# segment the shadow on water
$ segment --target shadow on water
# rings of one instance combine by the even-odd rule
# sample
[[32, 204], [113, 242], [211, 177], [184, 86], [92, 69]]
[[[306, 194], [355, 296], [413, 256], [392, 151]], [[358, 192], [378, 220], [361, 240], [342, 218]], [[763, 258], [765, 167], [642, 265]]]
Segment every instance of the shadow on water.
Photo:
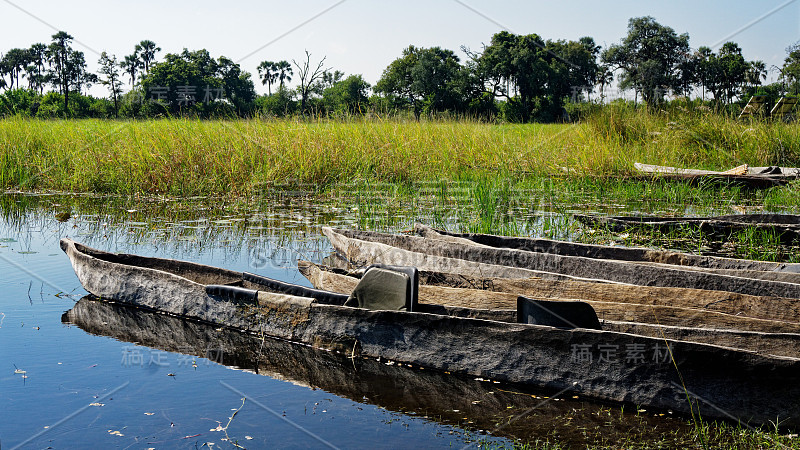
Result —
[[651, 428], [654, 436], [666, 431], [687, 431], [690, 427], [682, 420], [621, 412], [619, 407], [583, 401], [570, 395], [565, 398], [551, 397], [552, 392], [544, 392], [479, 378], [468, 377], [371, 358], [352, 357], [270, 338], [266, 338], [118, 304], [109, 303], [86, 296], [62, 316], [62, 323], [76, 325], [88, 333], [168, 351], [206, 358], [229, 367], [291, 382], [300, 386], [323, 390], [357, 402], [372, 404], [394, 411], [497, 436], [532, 441], [553, 438], [566, 445], [583, 445], [617, 441], [621, 435], [642, 427]]

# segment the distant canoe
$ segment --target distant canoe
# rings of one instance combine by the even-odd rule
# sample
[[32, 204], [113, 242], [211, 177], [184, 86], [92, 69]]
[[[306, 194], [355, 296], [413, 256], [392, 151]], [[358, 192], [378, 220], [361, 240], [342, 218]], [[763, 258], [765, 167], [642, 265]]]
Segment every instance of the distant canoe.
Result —
[[[551, 273], [579, 280], [621, 283], [643, 286], [680, 287], [734, 292], [743, 294], [795, 298], [800, 298], [800, 284], [749, 278], [703, 271], [690, 270], [677, 266], [637, 264], [624, 261], [571, 256], [468, 244], [420, 237], [354, 230], [339, 230], [323, 227], [323, 232], [329, 239], [337, 251], [354, 264], [364, 266], [374, 263], [379, 263], [414, 266], [422, 270], [447, 272], [451, 273], [455, 270], [467, 275], [480, 275], [507, 278], [525, 278], [542, 273]], [[504, 275], [502, 270], [495, 269], [495, 274], [481, 271], [484, 266], [501, 267], [506, 266], [512, 275]], [[518, 270], [533, 270], [529, 276], [521, 275]]]
[[705, 233], [717, 236], [727, 237], [733, 233], [745, 230], [752, 230], [773, 235], [782, 242], [788, 243], [800, 241], [800, 216], [788, 214], [750, 214], [697, 217], [662, 217], [640, 216], [600, 216], [575, 214], [575, 219], [587, 225], [594, 227], [601, 227], [617, 233], [629, 229], [650, 229], [665, 232], [683, 228], [696, 228]]
[[[767, 262], [742, 259], [698, 255], [680, 252], [644, 248], [609, 246], [552, 240], [543, 238], [513, 237], [473, 233], [456, 233], [432, 228], [417, 223], [413, 230], [419, 235], [426, 238], [445, 240], [458, 243], [471, 243], [485, 246], [556, 254], [564, 256], [578, 256], [599, 259], [606, 259], [635, 262], [665, 264], [685, 267], [730, 271], [764, 272], [769, 274], [786, 273], [794, 274], [784, 281], [794, 278], [794, 282], [800, 282], [800, 264]], [[605, 224], [606, 217], [575, 215], [576, 219], [587, 224]], [[618, 226], [611, 217], [610, 226]], [[737, 272], [728, 272], [729, 275]]]
[[775, 166], [765, 167], [751, 167], [744, 165], [725, 171], [716, 171], [680, 168], [637, 163], [633, 166], [642, 176], [657, 177], [673, 180], [696, 182], [703, 180], [713, 179], [747, 185], [753, 187], [769, 187], [783, 184], [800, 177], [800, 168], [788, 168]]

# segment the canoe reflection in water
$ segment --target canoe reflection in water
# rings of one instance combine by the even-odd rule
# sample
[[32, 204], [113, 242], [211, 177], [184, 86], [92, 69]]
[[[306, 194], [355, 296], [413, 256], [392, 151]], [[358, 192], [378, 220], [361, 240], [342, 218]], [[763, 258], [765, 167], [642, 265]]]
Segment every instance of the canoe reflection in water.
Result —
[[[163, 351], [176, 352], [202, 357], [233, 368], [263, 375], [313, 389], [320, 389], [357, 402], [367, 402], [387, 409], [475, 430], [486, 430], [495, 435], [526, 440], [553, 436], [554, 430], [574, 428], [576, 423], [588, 426], [601, 420], [597, 410], [609, 410], [608, 404], [575, 400], [571, 394], [559, 399], [553, 391], [532, 390], [526, 387], [432, 370], [371, 358], [356, 357], [255, 335], [115, 303], [110, 303], [86, 295], [62, 316], [62, 322], [75, 325], [91, 334], [110, 337]], [[661, 431], [686, 427], [685, 421], [625, 414], [616, 420], [622, 435], [633, 425], [641, 426], [643, 420]], [[566, 441], [583, 446], [591, 436], [575, 430], [575, 436], [561, 436]], [[605, 428], [601, 438], [608, 439], [616, 431]]]

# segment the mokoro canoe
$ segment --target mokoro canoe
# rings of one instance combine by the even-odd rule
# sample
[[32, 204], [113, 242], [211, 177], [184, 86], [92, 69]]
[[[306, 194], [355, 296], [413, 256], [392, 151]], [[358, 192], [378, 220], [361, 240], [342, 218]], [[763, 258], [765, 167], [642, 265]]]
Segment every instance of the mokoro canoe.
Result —
[[[748, 271], [751, 276], [757, 271], [773, 274], [782, 273], [790, 273], [800, 283], [800, 277], [793, 274], [800, 274], [800, 264], [768, 262], [700, 255], [679, 252], [641, 248], [596, 245], [552, 240], [540, 238], [512, 237], [472, 233], [457, 233], [436, 229], [417, 223], [414, 228], [415, 233], [426, 238], [448, 240], [459, 243], [472, 243], [485, 246], [556, 254], [566, 256], [578, 256], [597, 259], [608, 259], [633, 262], [654, 263], [719, 270]], [[582, 221], [586, 220], [603, 219], [595, 216], [574, 216]], [[772, 281], [792, 281], [790, 279]]]
[[[585, 400], [576, 400], [564, 394], [542, 408], [543, 397], [551, 398], [552, 391], [533, 391], [522, 386], [495, 382], [489, 379], [461, 376], [375, 358], [352, 358], [350, 353], [329, 352], [276, 339], [269, 339], [202, 323], [173, 317], [125, 305], [99, 301], [87, 296], [81, 299], [61, 317], [63, 323], [76, 326], [90, 334], [109, 337], [155, 349], [206, 358], [207, 362], [197, 360], [197, 365], [214, 362], [231, 368], [270, 377], [313, 389], [320, 389], [357, 402], [371, 404], [393, 411], [416, 415], [447, 424], [465, 426], [463, 418], [468, 417], [472, 429], [494, 430], [493, 435], [525, 439], [546, 435], [568, 414], [577, 422], [584, 420], [593, 424], [598, 407], [587, 407]], [[540, 413], [516, 420], [513, 431], [497, 425], [498, 418], [507, 416], [508, 411], [525, 411], [537, 406]], [[141, 348], [147, 363], [147, 348]], [[641, 420], [641, 416], [635, 415], [632, 420]]]
[[774, 236], [784, 243], [797, 242], [800, 238], [800, 216], [785, 214], [753, 214], [729, 215], [710, 217], [661, 217], [639, 216], [600, 216], [575, 214], [575, 219], [586, 225], [595, 228], [601, 228], [616, 232], [627, 231], [633, 229], [666, 232], [682, 229], [697, 229], [708, 235], [720, 237], [727, 237], [735, 233], [745, 230], [752, 230]]
[[[586, 297], [563, 298], [544, 295], [529, 286], [521, 286], [517, 293], [490, 290], [424, 284], [419, 286], [419, 302], [475, 309], [501, 310], [505, 313], [509, 321], [513, 320], [516, 310], [518, 296], [548, 300], [574, 301], [581, 300], [591, 305], [601, 320], [602, 329], [654, 337], [705, 343], [747, 350], [777, 356], [800, 357], [800, 323], [758, 319], [723, 313], [709, 309], [679, 307], [647, 299], [640, 299], [650, 303], [626, 303], [614, 301], [596, 301]], [[318, 289], [349, 294], [356, 286], [363, 271], [346, 274], [331, 268], [300, 260], [298, 267], [301, 273]], [[800, 300], [795, 300], [795, 308], [800, 307]]]
[[800, 176], [800, 168], [787, 168], [775, 166], [765, 167], [750, 167], [745, 165], [726, 171], [714, 171], [671, 167], [638, 163], [634, 163], [634, 167], [642, 176], [663, 178], [664, 179], [696, 183], [706, 180], [716, 180], [744, 185], [752, 187], [770, 187], [784, 184]]
[[376, 310], [342, 306], [344, 296], [309, 289], [307, 297], [275, 292], [279, 281], [192, 263], [103, 252], [63, 239], [61, 244], [84, 288], [97, 297], [269, 336], [356, 355], [379, 357], [419, 366], [584, 395], [596, 398], [684, 412], [699, 412], [706, 418], [717, 417], [764, 425], [776, 419], [791, 427], [800, 425], [800, 359], [765, 355], [712, 345], [581, 328], [568, 329], [501, 321], [497, 312], [432, 305], [427, 313], [421, 303], [419, 312]]
[[[734, 292], [749, 295], [800, 298], [800, 284], [766, 280], [689, 270], [676, 266], [669, 267], [630, 263], [625, 261], [589, 258], [467, 244], [413, 236], [354, 230], [338, 230], [323, 226], [323, 232], [329, 239], [336, 250], [355, 267], [365, 267], [374, 263], [414, 266], [420, 270], [506, 278], [527, 278], [516, 271], [523, 269], [566, 275], [586, 280], [598, 280], [644, 286], [679, 287]], [[500, 270], [492, 273], [485, 272], [478, 264], [508, 267], [511, 274], [507, 275]]]

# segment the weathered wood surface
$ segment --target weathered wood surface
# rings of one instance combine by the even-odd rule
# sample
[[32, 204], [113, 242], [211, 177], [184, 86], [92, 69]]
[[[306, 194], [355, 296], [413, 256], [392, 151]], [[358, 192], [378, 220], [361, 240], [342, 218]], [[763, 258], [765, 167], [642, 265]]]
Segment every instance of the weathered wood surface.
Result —
[[754, 296], [722, 291], [715, 291], [687, 288], [657, 287], [647, 287], [627, 285], [548, 280], [538, 278], [518, 279], [491, 278], [449, 274], [440, 272], [423, 271], [419, 274], [421, 283], [436, 286], [455, 287], [511, 293], [529, 296], [533, 295], [546, 298], [585, 299], [610, 302], [635, 303], [645, 305], [673, 306], [708, 310], [732, 315], [795, 323], [800, 323], [800, 299], [763, 296]]
[[[617, 303], [685, 308], [695, 310], [703, 310], [737, 317], [759, 319], [800, 325], [800, 299], [749, 295], [727, 292], [686, 288], [652, 287], [559, 280], [547, 280], [535, 277], [513, 279], [457, 275], [440, 272], [420, 271], [420, 292], [424, 291], [429, 303], [439, 303], [460, 302], [467, 305], [471, 302], [489, 309], [510, 307], [511, 297], [496, 304], [492, 302], [492, 293], [500, 293], [547, 299], [583, 300], [608, 303]], [[351, 289], [352, 279], [359, 278], [364, 271], [344, 271], [300, 260], [298, 267], [301, 273], [315, 285], [319, 283], [336, 288], [327, 290], [346, 293]], [[460, 301], [437, 293], [439, 288], [460, 288]], [[337, 278], [332, 275], [346, 275], [347, 283], [330, 285]], [[323, 279], [319, 277], [332, 277]]]
[[[62, 239], [62, 247], [68, 255], [82, 284], [91, 294], [96, 286], [111, 294], [108, 298], [134, 305], [323, 348], [394, 360], [425, 367], [582, 394], [596, 398], [687, 412], [691, 410], [685, 391], [716, 408], [701, 406], [702, 416], [732, 418], [755, 424], [766, 424], [777, 419], [789, 426], [800, 425], [800, 384], [794, 382], [800, 375], [800, 359], [770, 356], [717, 346], [613, 332], [581, 329], [565, 330], [549, 327], [435, 314], [398, 311], [376, 311], [317, 303], [311, 298], [257, 292], [258, 304], [234, 303], [207, 296], [169, 295], [165, 298], [142, 291], [135, 295], [133, 285], [147, 275], [159, 278], [163, 292], [177, 291], [196, 282], [163, 271], [126, 265], [111, 257], [99, 258], [78, 250], [72, 241]], [[614, 348], [630, 352], [610, 358], [600, 356], [600, 348]], [[644, 351], [652, 352], [653, 358], [645, 358]], [[116, 276], [126, 272], [131, 276], [127, 278]]]
[[800, 168], [772, 166], [767, 167], [761, 166], [757, 166], [741, 165], [726, 171], [716, 171], [696, 169], [679, 168], [668, 166], [645, 164], [636, 162], [634, 166], [637, 170], [644, 173], [659, 174], [690, 175], [743, 175], [792, 178], [800, 177]]
[[[681, 337], [681, 329], [690, 328], [701, 338], [698, 342], [704, 342], [785, 356], [800, 357], [800, 323], [794, 323], [738, 316], [707, 309], [672, 306], [651, 303], [647, 304], [595, 300], [584, 297], [558, 297], [537, 295], [537, 291], [528, 287], [523, 291], [512, 293], [476, 289], [421, 285], [419, 290], [420, 302], [465, 308], [514, 310], [517, 305], [517, 296], [522, 296], [553, 300], [571, 301], [580, 300], [592, 305], [599, 318], [605, 322], [626, 322], [626, 333], [638, 328], [631, 324], [651, 325], [639, 328], [643, 335], [658, 337], [669, 337], [659, 334], [661, 326], [670, 327], [670, 334]], [[358, 282], [358, 278], [332, 272], [314, 264], [303, 262], [298, 265], [301, 273], [317, 288], [336, 292], [350, 293]], [[751, 342], [744, 340], [741, 336], [759, 337]]]
[[[324, 227], [323, 230], [339, 253], [337, 263], [347, 266], [364, 268], [373, 263], [383, 263], [393, 265], [412, 266], [422, 270], [436, 271], [469, 276], [480, 276], [510, 278], [519, 278], [540, 277], [545, 279], [562, 280], [575, 280], [608, 283], [608, 280], [594, 279], [568, 275], [545, 271], [502, 265], [468, 261], [457, 258], [445, 257], [413, 251], [409, 251], [378, 242], [370, 242], [367, 249], [358, 244], [350, 245], [348, 239], [335, 232], [328, 232]], [[367, 252], [362, 255], [362, 250]]]
[[754, 188], [768, 188], [786, 184], [798, 177], [798, 171], [793, 168], [781, 168], [781, 173], [760, 173], [755, 171], [771, 172], [768, 167], [758, 167], [748, 168], [747, 174], [740, 174], [692, 169], [683, 169], [666, 166], [659, 166], [635, 163], [635, 167], [640, 174], [640, 178], [650, 179], [655, 178], [685, 182], [695, 184], [701, 183], [709, 180], [741, 185]]
[[[511, 237], [472, 233], [455, 233], [431, 228], [417, 223], [413, 230], [419, 235], [426, 238], [446, 240], [457, 243], [521, 250], [570, 256], [578, 256], [599, 259], [610, 259], [623, 261], [656, 263], [707, 269], [750, 271], [750, 275], [760, 271], [772, 274], [785, 273], [800, 274], [800, 264], [780, 263], [697, 255], [680, 252], [638, 248], [599, 245], [550, 240], [541, 238]], [[793, 275], [791, 279], [774, 281], [800, 281], [800, 275]], [[720, 272], [733, 275], [733, 272]]]
[[[342, 254], [356, 267], [377, 263], [412, 265], [424, 270], [452, 273], [452, 267], [459, 265], [461, 271], [466, 271], [470, 263], [490, 264], [548, 272], [588, 279], [600, 280], [644, 286], [678, 287], [735, 292], [750, 295], [800, 298], [800, 284], [748, 278], [674, 268], [629, 263], [624, 261], [599, 259], [471, 245], [412, 236], [353, 230], [336, 230], [324, 227], [323, 232], [330, 240], [336, 250]], [[481, 273], [476, 268], [470, 275], [475, 276]], [[435, 257], [446, 258], [448, 261], [434, 260]]]
[[709, 235], [719, 237], [726, 237], [734, 233], [749, 229], [764, 233], [773, 234], [785, 243], [791, 243], [800, 240], [800, 216], [792, 215], [761, 214], [745, 215], [734, 215], [711, 217], [684, 217], [666, 218], [642, 216], [616, 216], [606, 217], [575, 214], [574, 217], [579, 221], [591, 227], [608, 229], [617, 232], [633, 229], [646, 229], [667, 232], [679, 229], [695, 228]]

